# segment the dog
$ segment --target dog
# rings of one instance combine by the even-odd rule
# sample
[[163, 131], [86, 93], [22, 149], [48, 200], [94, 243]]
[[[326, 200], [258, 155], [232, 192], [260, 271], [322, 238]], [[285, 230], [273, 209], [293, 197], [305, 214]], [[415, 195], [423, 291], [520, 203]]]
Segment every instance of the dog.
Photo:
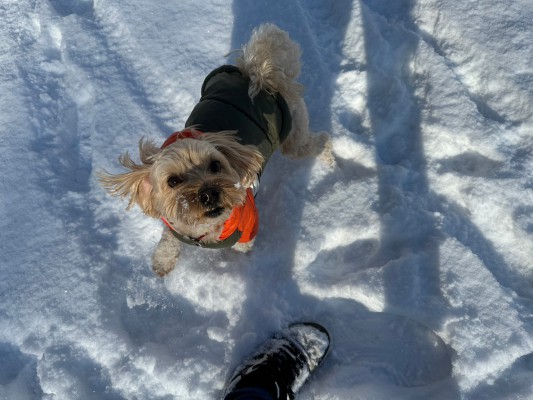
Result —
[[231, 247], [243, 253], [251, 249], [258, 229], [258, 215], [254, 200], [259, 178], [270, 156], [279, 148], [282, 154], [293, 159], [321, 155], [328, 163], [332, 163], [330, 139], [326, 133], [310, 133], [307, 107], [302, 96], [303, 86], [296, 81], [301, 69], [301, 50], [298, 44], [291, 40], [289, 34], [272, 24], [264, 24], [254, 30], [248, 43], [241, 49], [235, 66], [227, 65], [217, 68], [207, 76], [202, 86], [200, 100], [191, 113], [183, 130], [172, 134], [160, 147], [142, 137], [139, 143], [140, 163], [134, 162], [127, 152], [118, 159], [128, 172], [118, 174], [100, 173], [99, 179], [104, 188], [114, 196], [129, 197], [128, 209], [137, 204], [147, 216], [163, 220], [164, 224], [162, 236], [152, 256], [152, 267], [157, 276], [164, 276], [174, 268], [180, 253], [180, 242], [211, 248]]

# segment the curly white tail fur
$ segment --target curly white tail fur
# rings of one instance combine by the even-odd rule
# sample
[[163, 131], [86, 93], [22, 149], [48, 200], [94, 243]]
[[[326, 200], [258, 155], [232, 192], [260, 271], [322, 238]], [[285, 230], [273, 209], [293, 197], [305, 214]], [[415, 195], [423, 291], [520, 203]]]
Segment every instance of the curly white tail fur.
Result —
[[249, 41], [243, 48], [241, 57], [237, 60], [237, 64], [243, 73], [251, 79], [249, 94], [252, 99], [262, 90], [272, 93], [280, 93], [289, 103], [297, 100], [302, 95], [303, 86], [296, 81], [301, 69], [301, 64], [300, 60], [301, 52], [300, 46], [289, 38], [289, 34], [273, 24], [264, 24], [254, 30]]

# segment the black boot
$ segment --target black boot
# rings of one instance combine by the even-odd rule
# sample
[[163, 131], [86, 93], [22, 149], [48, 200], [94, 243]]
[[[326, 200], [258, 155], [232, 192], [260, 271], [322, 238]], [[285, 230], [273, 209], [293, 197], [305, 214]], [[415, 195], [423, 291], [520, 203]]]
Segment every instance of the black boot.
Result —
[[321, 363], [329, 350], [330, 338], [326, 329], [320, 325], [313, 323], [298, 323], [290, 326], [263, 344], [258, 351], [248, 358], [242, 365], [237, 368], [224, 392], [224, 399], [229, 400], [244, 398], [267, 398], [269, 397], [251, 397], [251, 393], [260, 392], [269, 394], [272, 399], [293, 399], [295, 394], [302, 386], [309, 376]]

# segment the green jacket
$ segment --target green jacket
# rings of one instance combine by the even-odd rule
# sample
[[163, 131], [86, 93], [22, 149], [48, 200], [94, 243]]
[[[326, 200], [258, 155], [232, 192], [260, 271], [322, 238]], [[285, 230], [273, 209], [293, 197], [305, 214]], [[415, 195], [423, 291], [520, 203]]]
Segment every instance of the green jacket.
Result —
[[[264, 158], [263, 167], [274, 152], [287, 137], [291, 129], [292, 120], [288, 106], [282, 96], [278, 94], [272, 95], [262, 90], [252, 101], [248, 95], [249, 79], [243, 76], [239, 69], [235, 66], [225, 65], [214, 70], [205, 79], [201, 89], [201, 98], [186, 122], [185, 127], [193, 126], [203, 132], [236, 131], [241, 144], [256, 146]], [[172, 230], [175, 237], [188, 244], [211, 248], [218, 248], [231, 247], [239, 241], [242, 233], [237, 230], [227, 239], [216, 243], [205, 243], [200, 240], [183, 236]]]
[[252, 101], [248, 95], [249, 79], [243, 76], [239, 69], [235, 66], [225, 65], [214, 70], [206, 78], [202, 86], [200, 102], [194, 108], [186, 123], [186, 127], [194, 126], [202, 132], [213, 132], [235, 130], [240, 138], [242, 144], [253, 145], [257, 147], [267, 161], [288, 135], [291, 129], [292, 120], [287, 103], [279, 94], [272, 95], [262, 90]]

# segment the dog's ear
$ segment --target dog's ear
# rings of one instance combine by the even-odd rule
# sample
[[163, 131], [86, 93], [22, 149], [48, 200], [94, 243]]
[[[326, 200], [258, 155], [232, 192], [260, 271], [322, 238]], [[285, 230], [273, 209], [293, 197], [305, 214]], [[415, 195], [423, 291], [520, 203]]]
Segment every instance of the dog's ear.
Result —
[[214, 146], [222, 153], [237, 172], [241, 180], [241, 184], [245, 187], [250, 187], [254, 182], [261, 171], [264, 160], [263, 156], [255, 146], [249, 145], [243, 145], [239, 143], [234, 131], [226, 131], [214, 133], [205, 133], [198, 139], [210, 142]]
[[119, 157], [119, 162], [130, 171], [129, 172], [118, 174], [110, 174], [106, 172], [102, 172], [98, 174], [98, 179], [103, 187], [112, 195], [124, 198], [129, 197], [128, 210], [135, 204], [139, 206], [145, 214], [157, 218], [161, 217], [154, 207], [153, 196], [153, 187], [149, 176], [151, 167], [154, 162], [155, 155], [160, 151], [152, 142], [144, 140], [144, 138], [139, 141], [139, 149], [141, 164], [136, 164], [131, 158], [128, 151]]

